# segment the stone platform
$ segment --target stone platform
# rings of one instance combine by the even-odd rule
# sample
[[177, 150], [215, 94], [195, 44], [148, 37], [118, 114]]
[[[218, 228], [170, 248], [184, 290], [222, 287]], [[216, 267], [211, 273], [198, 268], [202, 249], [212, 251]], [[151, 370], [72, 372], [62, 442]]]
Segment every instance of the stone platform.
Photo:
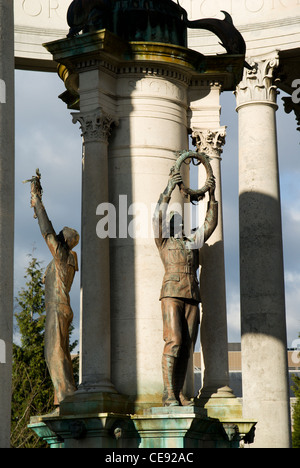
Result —
[[240, 420], [224, 420], [208, 417], [206, 409], [193, 406], [188, 407], [155, 407], [144, 410], [143, 414], [127, 414], [108, 412], [83, 413], [63, 414], [53, 414], [35, 417], [31, 419], [30, 428], [34, 431], [53, 448], [84, 448], [133, 449], [140, 448], [151, 449], [176, 449], [187, 448], [191, 449], [208, 448], [239, 448], [241, 441], [250, 442], [253, 437], [255, 422]]

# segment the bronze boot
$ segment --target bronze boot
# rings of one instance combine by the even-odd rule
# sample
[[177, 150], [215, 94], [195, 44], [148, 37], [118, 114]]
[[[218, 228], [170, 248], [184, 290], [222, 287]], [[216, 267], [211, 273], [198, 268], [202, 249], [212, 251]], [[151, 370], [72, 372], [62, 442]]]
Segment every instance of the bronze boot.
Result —
[[180, 405], [178, 401], [175, 396], [174, 389], [175, 391], [175, 371], [177, 358], [167, 355], [163, 355], [162, 360], [162, 369], [164, 386], [163, 399], [163, 406], [178, 406]]
[[187, 397], [185, 396], [183, 392], [183, 388], [186, 376], [188, 366], [188, 362], [189, 358], [187, 357], [179, 356], [176, 368], [176, 380], [175, 378], [176, 384], [175, 395], [179, 400], [181, 405], [184, 406], [192, 406], [194, 403], [193, 399], [191, 400]]

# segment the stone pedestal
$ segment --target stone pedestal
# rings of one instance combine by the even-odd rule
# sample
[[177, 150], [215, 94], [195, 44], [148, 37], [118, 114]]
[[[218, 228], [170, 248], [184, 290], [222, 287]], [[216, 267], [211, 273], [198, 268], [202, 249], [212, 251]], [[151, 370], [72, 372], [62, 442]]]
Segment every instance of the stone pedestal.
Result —
[[184, 407], [170, 408], [154, 407], [144, 411], [142, 415], [130, 415], [114, 413], [96, 412], [86, 415], [80, 415], [70, 414], [63, 417], [52, 415], [32, 418], [30, 428], [34, 431], [53, 448], [86, 448], [127, 449], [126, 453], [130, 453], [130, 449], [153, 449], [153, 458], [158, 449], [189, 449], [192, 457], [193, 449], [208, 448], [239, 448], [242, 440], [249, 444], [252, 440], [255, 426], [255, 422], [238, 419], [227, 419], [222, 422], [215, 418], [208, 418], [205, 409], [194, 407]]
[[[183, 448], [196, 449], [203, 448], [239, 448], [240, 441], [246, 434], [240, 434], [239, 429], [237, 424], [232, 422], [223, 424], [217, 419], [207, 417], [207, 413], [204, 409], [195, 407], [174, 407], [172, 408], [152, 408], [146, 411], [140, 416], [135, 416], [133, 420], [141, 439], [139, 448], [169, 449], [176, 448], [178, 449]], [[246, 428], [247, 433], [252, 429], [253, 424], [249, 423]]]
[[104, 413], [92, 413], [88, 415], [77, 416], [77, 414], [63, 417], [51, 416], [36, 417], [31, 419], [31, 423], [29, 427], [37, 433], [39, 437], [46, 441], [51, 448], [63, 448], [67, 449], [74, 448], [78, 448], [127, 449], [133, 449], [138, 448], [139, 440], [139, 436], [130, 417], [122, 414], [102, 412]]

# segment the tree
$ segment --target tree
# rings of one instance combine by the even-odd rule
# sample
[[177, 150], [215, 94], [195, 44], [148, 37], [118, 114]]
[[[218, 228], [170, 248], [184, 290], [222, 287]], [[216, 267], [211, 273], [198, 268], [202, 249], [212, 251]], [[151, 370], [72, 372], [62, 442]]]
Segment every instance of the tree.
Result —
[[[11, 446], [15, 448], [41, 448], [46, 446], [28, 426], [31, 416], [46, 414], [54, 410], [54, 390], [44, 357], [44, 336], [46, 315], [45, 310], [45, 297], [43, 281], [43, 271], [37, 259], [30, 255], [30, 261], [26, 271], [25, 279], [27, 279], [26, 286], [20, 290], [16, 299], [18, 310], [15, 314], [16, 320], [20, 335], [20, 345], [13, 344], [13, 374], [12, 415]], [[78, 369], [78, 358], [74, 363], [74, 373], [76, 376]], [[78, 343], [74, 342], [70, 347], [72, 351]]]

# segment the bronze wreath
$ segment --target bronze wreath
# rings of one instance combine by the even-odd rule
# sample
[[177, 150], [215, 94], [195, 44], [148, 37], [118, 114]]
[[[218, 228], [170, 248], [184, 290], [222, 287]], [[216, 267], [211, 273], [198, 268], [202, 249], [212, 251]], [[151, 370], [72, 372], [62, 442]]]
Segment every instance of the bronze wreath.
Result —
[[176, 162], [172, 167], [170, 171], [170, 176], [175, 172], [180, 172], [180, 170], [182, 163], [187, 164], [186, 160], [191, 159], [188, 163], [193, 162], [194, 165], [198, 165], [202, 164], [206, 170], [207, 176], [205, 184], [201, 189], [195, 190], [186, 187], [182, 181], [179, 185], [179, 188], [182, 195], [187, 198], [189, 195], [191, 203], [195, 201], [197, 202], [203, 199], [205, 194], [209, 189], [210, 187], [208, 183], [209, 179], [214, 176], [212, 168], [210, 163], [210, 159], [208, 155], [204, 153], [200, 153], [191, 151], [185, 151], [181, 152]]

